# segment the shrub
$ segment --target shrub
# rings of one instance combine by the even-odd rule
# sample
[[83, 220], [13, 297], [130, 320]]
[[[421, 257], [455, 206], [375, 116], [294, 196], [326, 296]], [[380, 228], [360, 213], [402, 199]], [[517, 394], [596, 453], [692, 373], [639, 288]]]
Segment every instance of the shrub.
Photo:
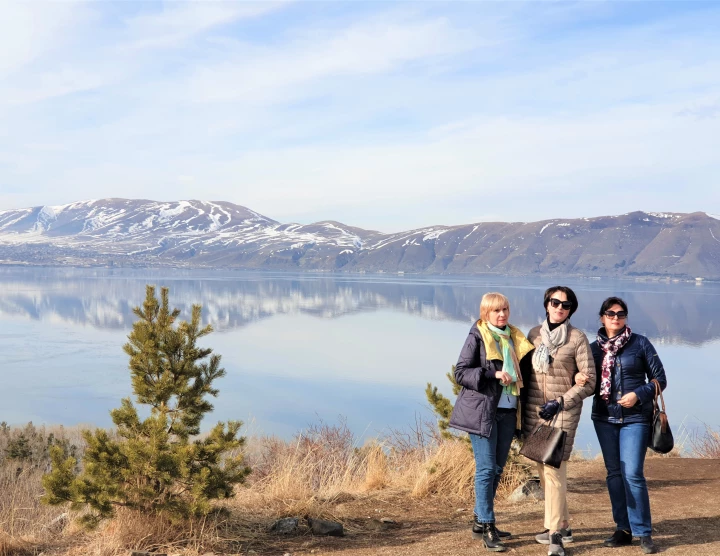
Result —
[[[504, 468], [499, 487], [499, 491], [504, 494], [508, 494], [518, 486], [525, 483], [531, 476], [531, 468], [519, 454], [522, 445], [520, 440], [515, 438], [512, 443], [507, 462]], [[464, 442], [471, 451], [468, 434], [453, 434], [449, 429], [449, 422], [453, 408], [452, 402], [447, 398], [438, 392], [438, 388], [428, 383], [425, 391], [427, 399], [438, 418], [438, 426], [442, 438], [447, 440]], [[451, 474], [458, 472], [468, 475], [474, 472], [474, 465], [441, 466], [442, 470], [446, 471]], [[455, 397], [460, 393], [461, 387], [455, 380], [454, 376], [455, 366], [446, 375], [452, 386]], [[472, 485], [468, 477], [463, 476], [459, 480], [450, 478], [454, 490], [462, 489], [467, 484]], [[423, 485], [420, 491], [433, 490], [431, 486]], [[432, 474], [436, 474], [439, 470], [431, 466]], [[446, 452], [442, 449], [437, 452], [439, 456]], [[439, 483], [437, 478], [427, 484]]]
[[149, 407], [149, 417], [143, 420], [129, 398], [123, 399], [120, 407], [110, 412], [118, 433], [113, 437], [106, 430], [85, 431], [83, 437], [86, 443], [81, 472], [76, 472], [77, 459], [58, 446], [51, 447], [52, 471], [42, 479], [46, 493], [43, 501], [52, 505], [71, 502], [74, 509], [90, 509], [80, 520], [89, 527], [113, 515], [116, 508], [122, 507], [163, 516], [175, 521], [208, 514], [212, 509], [210, 501], [232, 496], [234, 484], [242, 483], [250, 470], [244, 464], [240, 449], [245, 439], [237, 436], [242, 422], [219, 423], [203, 438], [198, 438], [202, 417], [214, 408], [205, 396], [218, 396], [212, 382], [225, 375], [218, 355], [213, 355], [211, 349], [197, 347], [197, 341], [212, 332], [211, 326], [201, 327], [201, 306], [193, 305], [190, 321], [177, 321], [179, 309], [169, 310], [168, 288], [162, 288], [160, 301], [156, 298], [154, 286], [147, 286], [144, 305], [134, 309], [137, 320], [124, 347], [129, 359], [133, 390], [138, 403]]

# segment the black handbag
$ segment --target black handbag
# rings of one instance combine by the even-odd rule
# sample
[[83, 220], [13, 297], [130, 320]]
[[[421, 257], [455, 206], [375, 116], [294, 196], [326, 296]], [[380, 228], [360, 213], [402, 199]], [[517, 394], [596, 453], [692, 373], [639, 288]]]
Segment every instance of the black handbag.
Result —
[[560, 468], [563, 459], [567, 434], [563, 429], [554, 426], [558, 417], [563, 411], [563, 402], [561, 397], [559, 410], [549, 424], [541, 423], [524, 441], [519, 453], [531, 460], [551, 466], [555, 468]]
[[[650, 432], [649, 447], [654, 451], [658, 453], [665, 454], [669, 453], [674, 447], [674, 439], [665, 410], [665, 404], [661, 388], [659, 383], [656, 379], [652, 379], [651, 383], [655, 385], [655, 393], [653, 403], [653, 415]], [[662, 405], [661, 409], [658, 403], [658, 396]]]

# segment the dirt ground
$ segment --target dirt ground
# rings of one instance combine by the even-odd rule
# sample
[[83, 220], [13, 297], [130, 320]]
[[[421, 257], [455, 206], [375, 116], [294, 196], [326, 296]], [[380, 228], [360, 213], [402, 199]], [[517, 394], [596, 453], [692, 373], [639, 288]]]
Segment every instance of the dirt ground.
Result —
[[[346, 527], [347, 534], [341, 538], [321, 538], [308, 535], [271, 539], [246, 548], [250, 554], [267, 555], [303, 555], [307, 554], [345, 556], [393, 555], [444, 556], [488, 553], [479, 541], [471, 539], [472, 505], [435, 498], [415, 500], [389, 492], [380, 492], [364, 498], [342, 501], [336, 509]], [[661, 553], [684, 555], [707, 555], [720, 556], [720, 460], [651, 458], [647, 460], [646, 468], [653, 518], [653, 535]], [[568, 493], [574, 542], [566, 546], [567, 555], [603, 555], [624, 556], [642, 553], [637, 539], [630, 547], [614, 549], [603, 548], [602, 541], [614, 530], [602, 461], [574, 461], [569, 464]], [[502, 502], [496, 505], [498, 526], [513, 533], [512, 539], [507, 542], [508, 554], [531, 555], [547, 555], [547, 547], [534, 542], [534, 535], [542, 530], [544, 507], [540, 501], [528, 501], [517, 504]], [[380, 530], [379, 518], [389, 518], [399, 523], [396, 528]]]

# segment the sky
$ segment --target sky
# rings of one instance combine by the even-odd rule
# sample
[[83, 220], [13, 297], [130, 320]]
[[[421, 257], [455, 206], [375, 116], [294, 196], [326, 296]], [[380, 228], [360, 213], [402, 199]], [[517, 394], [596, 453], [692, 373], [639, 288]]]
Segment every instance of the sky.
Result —
[[720, 213], [720, 1], [448, 2], [295, 1], [268, 2], [0, 1], [0, 210], [110, 197], [164, 200], [196, 199], [232, 201], [279, 221], [306, 223], [330, 219], [365, 228], [389, 232], [440, 224], [450, 225], [487, 221], [528, 221], [619, 214], [635, 210]]

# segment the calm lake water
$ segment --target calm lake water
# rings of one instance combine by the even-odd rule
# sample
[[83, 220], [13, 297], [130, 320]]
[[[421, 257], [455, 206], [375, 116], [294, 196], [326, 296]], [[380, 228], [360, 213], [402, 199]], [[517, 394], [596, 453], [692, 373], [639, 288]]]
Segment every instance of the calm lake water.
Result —
[[[0, 366], [4, 378], [0, 398], [0, 419], [13, 424], [25, 423], [110, 425], [109, 410], [118, 406], [120, 398], [131, 394], [127, 358], [121, 348], [135, 318], [131, 309], [142, 302], [146, 283], [169, 286], [171, 303], [187, 314], [192, 303], [203, 304], [205, 320], [217, 330], [204, 341], [220, 355], [228, 375], [216, 383], [220, 390], [211, 420], [241, 419], [247, 423], [246, 434], [275, 434], [286, 438], [319, 419], [336, 424], [341, 416], [359, 436], [373, 436], [414, 423], [417, 416], [431, 416], [423, 392], [428, 381], [450, 395], [451, 389], [444, 375], [455, 362], [485, 291], [502, 291], [511, 301], [511, 322], [526, 332], [542, 319], [542, 292], [558, 280], [496, 277], [440, 278], [302, 275], [199, 271], [24, 268], [0, 267]], [[678, 431], [682, 422], [691, 432], [704, 423], [717, 427], [720, 422], [716, 393], [720, 384], [720, 284], [666, 283], [601, 280], [562, 280], [577, 292], [581, 307], [571, 321], [594, 339], [599, 305], [606, 296], [617, 293], [629, 303], [631, 329], [648, 336], [657, 347], [670, 381], [665, 397], [672, 426]], [[596, 453], [597, 445], [589, 416], [590, 404], [587, 400], [576, 447]]]

